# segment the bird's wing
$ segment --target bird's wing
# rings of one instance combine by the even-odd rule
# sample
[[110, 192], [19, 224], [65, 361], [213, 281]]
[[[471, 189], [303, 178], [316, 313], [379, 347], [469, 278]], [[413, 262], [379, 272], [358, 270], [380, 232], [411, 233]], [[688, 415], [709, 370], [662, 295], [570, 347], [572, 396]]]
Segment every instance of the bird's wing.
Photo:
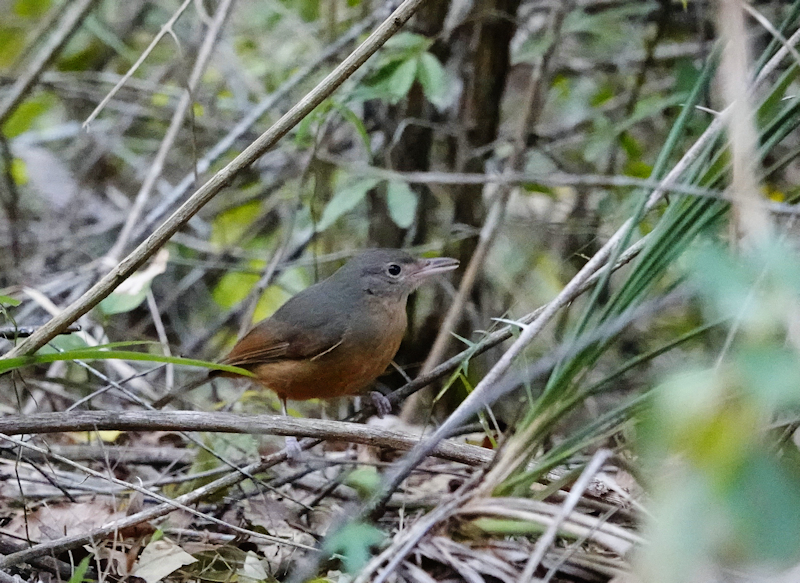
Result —
[[290, 301], [270, 318], [258, 324], [236, 344], [229, 355], [224, 359], [223, 363], [245, 368], [279, 360], [312, 359], [334, 349], [341, 343], [348, 328], [349, 313], [330, 309], [325, 301], [309, 303], [298, 297], [299, 301]]
[[290, 342], [267, 337], [256, 328], [254, 328], [238, 342], [227, 356], [222, 360], [223, 364], [247, 368], [251, 366], [280, 359], [285, 357]]

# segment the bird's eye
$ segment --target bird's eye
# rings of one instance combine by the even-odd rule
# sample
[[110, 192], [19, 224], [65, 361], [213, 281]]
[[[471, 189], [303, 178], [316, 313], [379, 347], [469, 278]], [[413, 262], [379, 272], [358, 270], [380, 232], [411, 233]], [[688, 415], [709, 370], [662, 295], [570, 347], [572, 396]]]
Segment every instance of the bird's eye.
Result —
[[387, 268], [387, 273], [392, 276], [395, 277], [399, 275], [401, 273], [402, 269], [400, 265], [392, 263]]

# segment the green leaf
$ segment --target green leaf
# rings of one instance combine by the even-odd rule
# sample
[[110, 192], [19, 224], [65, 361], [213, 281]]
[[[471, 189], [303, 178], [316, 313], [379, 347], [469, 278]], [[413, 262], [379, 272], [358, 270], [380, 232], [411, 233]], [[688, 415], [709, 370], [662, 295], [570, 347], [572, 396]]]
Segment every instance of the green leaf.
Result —
[[8, 26], [2, 26], [0, 29], [0, 67], [6, 67], [12, 65], [25, 47], [25, 42], [26, 36], [24, 27]]
[[729, 546], [748, 554], [755, 560], [763, 560], [787, 566], [797, 560], [800, 543], [800, 485], [796, 469], [789, 463], [775, 458], [764, 450], [750, 454], [730, 484], [722, 500], [727, 514], [734, 526], [729, 532], [734, 544]]
[[324, 548], [328, 553], [341, 555], [346, 571], [350, 573], [355, 573], [361, 570], [367, 563], [371, 554], [370, 548], [384, 542], [385, 536], [377, 527], [361, 522], [351, 522], [327, 539]]
[[68, 583], [82, 583], [85, 579], [85, 575], [88, 570], [92, 555], [87, 555], [89, 556], [84, 557], [79, 564], [75, 569], [69, 579]]
[[23, 367], [39, 364], [47, 364], [58, 361], [79, 360], [87, 361], [115, 359], [165, 363], [199, 367], [229, 372], [243, 376], [250, 377], [254, 376], [250, 371], [237, 367], [200, 360], [178, 357], [172, 357], [131, 351], [107, 350], [108, 344], [91, 348], [68, 351], [60, 353], [40, 354], [4, 359], [0, 360], [0, 374]]
[[395, 103], [406, 96], [411, 88], [416, 77], [419, 60], [416, 57], [405, 61], [396, 69], [389, 79], [388, 84], [388, 88], [391, 102]]
[[226, 309], [230, 309], [246, 298], [250, 291], [259, 279], [259, 275], [255, 273], [247, 273], [239, 271], [232, 271], [222, 276], [212, 292], [212, 297], [218, 305]]
[[380, 477], [375, 467], [362, 467], [354, 470], [347, 475], [344, 483], [348, 486], [354, 488], [362, 499], [366, 499], [377, 491], [380, 485]]
[[55, 101], [54, 97], [48, 93], [38, 93], [33, 97], [26, 100], [17, 107], [3, 126], [3, 133], [6, 138], [13, 138], [31, 129], [38, 118], [51, 109]]
[[427, 51], [420, 56], [417, 72], [417, 79], [421, 85], [425, 96], [437, 109], [442, 110], [451, 104], [453, 100], [454, 94], [451, 90], [452, 83], [447, 72], [436, 57]]
[[327, 229], [342, 216], [357, 206], [364, 198], [369, 190], [373, 188], [380, 180], [372, 178], [365, 178], [360, 180], [352, 181], [346, 180], [344, 186], [336, 191], [334, 195], [325, 208], [320, 221], [317, 226], [317, 232], [321, 232]]
[[369, 135], [361, 119], [349, 108], [343, 104], [339, 103], [334, 103], [334, 108], [339, 112], [343, 119], [351, 124], [355, 129], [361, 138], [367, 154], [371, 154], [371, 143]]
[[425, 50], [432, 42], [424, 36], [404, 31], [398, 33], [393, 36], [385, 43], [384, 48], [393, 51], [406, 51]]
[[141, 305], [151, 288], [151, 282], [148, 282], [138, 291], [134, 293], [121, 293], [113, 292], [101, 301], [98, 307], [105, 315], [112, 315], [131, 311]]
[[0, 295], [0, 304], [13, 307], [20, 305], [20, 301], [8, 296]]
[[18, 16], [29, 18], [38, 18], [44, 15], [49, 9], [51, 4], [50, 0], [15, 0], [13, 11]]
[[404, 229], [409, 227], [413, 223], [416, 213], [418, 201], [417, 193], [410, 188], [407, 183], [398, 181], [389, 181], [387, 188], [387, 204], [390, 216], [397, 226]]
[[12, 178], [15, 184], [21, 186], [27, 185], [29, 181], [29, 175], [26, 162], [19, 158], [13, 158], [11, 163], [10, 172]]
[[237, 243], [260, 214], [262, 204], [261, 200], [255, 200], [219, 214], [213, 223], [210, 243], [220, 248], [224, 248]]

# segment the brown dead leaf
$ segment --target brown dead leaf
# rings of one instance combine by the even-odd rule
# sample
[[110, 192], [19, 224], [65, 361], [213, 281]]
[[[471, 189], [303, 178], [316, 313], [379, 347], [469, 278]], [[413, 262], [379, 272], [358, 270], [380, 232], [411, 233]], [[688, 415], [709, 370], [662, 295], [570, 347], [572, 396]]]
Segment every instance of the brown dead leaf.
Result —
[[104, 524], [124, 517], [124, 512], [117, 511], [108, 503], [97, 499], [89, 502], [45, 504], [27, 513], [27, 519], [21, 510], [4, 528], [9, 532], [24, 537], [29, 536], [32, 541], [45, 541], [54, 540], [62, 537], [83, 534], [95, 529]]

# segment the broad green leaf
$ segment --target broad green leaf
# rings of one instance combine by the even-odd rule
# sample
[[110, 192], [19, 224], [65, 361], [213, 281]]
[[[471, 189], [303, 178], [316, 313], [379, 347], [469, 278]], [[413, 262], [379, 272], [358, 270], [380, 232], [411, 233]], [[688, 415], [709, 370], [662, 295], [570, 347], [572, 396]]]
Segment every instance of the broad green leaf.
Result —
[[300, 0], [294, 4], [298, 7], [301, 18], [307, 22], [313, 22], [318, 20], [320, 16], [320, 12], [321, 0]]
[[408, 228], [413, 222], [415, 217], [418, 200], [417, 193], [410, 188], [407, 183], [398, 181], [389, 181], [387, 188], [387, 204], [390, 216], [397, 226], [401, 228]]
[[107, 315], [112, 315], [131, 311], [138, 307], [143, 302], [151, 288], [151, 284], [147, 283], [138, 291], [134, 293], [120, 293], [114, 292], [102, 300], [98, 306], [101, 311]]
[[442, 110], [451, 104], [454, 96], [454, 94], [451, 90], [452, 83], [447, 72], [436, 57], [429, 52], [425, 52], [420, 57], [417, 72], [417, 78], [421, 85], [426, 98], [438, 109]]
[[388, 82], [388, 88], [391, 102], [395, 103], [406, 96], [411, 88], [416, 77], [419, 60], [416, 58], [405, 60], [394, 72]]
[[364, 467], [356, 469], [349, 473], [345, 479], [345, 484], [355, 489], [359, 494], [362, 499], [366, 499], [377, 491], [380, 485], [380, 477], [375, 467]]
[[19, 158], [13, 158], [11, 165], [10, 172], [12, 178], [15, 184], [21, 186], [27, 185], [30, 179], [26, 162]]
[[246, 298], [250, 291], [259, 279], [259, 275], [255, 273], [247, 273], [239, 271], [231, 271], [222, 276], [212, 292], [212, 296], [217, 304], [226, 309], [230, 309]]
[[[46, 354], [57, 353], [74, 350], [91, 348], [80, 334], [71, 333], [69, 334], [61, 334], [56, 337], [38, 350], [36, 354]], [[158, 346], [158, 344], [147, 341], [141, 342], [129, 342], [115, 343], [121, 346], [152, 345]], [[107, 343], [105, 347], [110, 347]]]
[[25, 47], [25, 40], [26, 36], [24, 27], [10, 26], [0, 26], [0, 69], [12, 65]]
[[346, 181], [343, 187], [339, 188], [325, 208], [320, 221], [317, 226], [317, 232], [321, 232], [327, 229], [342, 216], [357, 206], [364, 198], [369, 190], [373, 188], [380, 180], [372, 178], [364, 178], [353, 181]]

